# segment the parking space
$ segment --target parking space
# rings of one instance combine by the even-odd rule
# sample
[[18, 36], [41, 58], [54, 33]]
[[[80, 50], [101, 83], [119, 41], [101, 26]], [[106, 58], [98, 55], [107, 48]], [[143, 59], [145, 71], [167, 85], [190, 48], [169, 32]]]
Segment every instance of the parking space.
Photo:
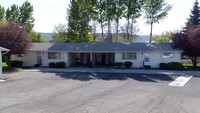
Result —
[[116, 73], [60, 73], [38, 72], [17, 72], [13, 73], [8, 73], [4, 75], [5, 81], [0, 83], [0, 109], [1, 113], [71, 113], [163, 113], [200, 113], [199, 103], [200, 105], [200, 90], [199, 77], [193, 77], [182, 87], [169, 86], [168, 84], [174, 81], [178, 76], [174, 75], [154, 74], [132, 74], [122, 73], [124, 74]]

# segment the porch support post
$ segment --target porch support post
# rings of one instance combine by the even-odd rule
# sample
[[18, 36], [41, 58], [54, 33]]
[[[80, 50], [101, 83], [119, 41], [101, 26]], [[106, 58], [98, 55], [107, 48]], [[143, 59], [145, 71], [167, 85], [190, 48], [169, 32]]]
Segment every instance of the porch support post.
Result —
[[90, 53], [90, 62], [94, 61], [93, 60], [93, 56], [91, 52]]
[[91, 51], [90, 54], [90, 63], [89, 67], [92, 68], [93, 66], [93, 56]]

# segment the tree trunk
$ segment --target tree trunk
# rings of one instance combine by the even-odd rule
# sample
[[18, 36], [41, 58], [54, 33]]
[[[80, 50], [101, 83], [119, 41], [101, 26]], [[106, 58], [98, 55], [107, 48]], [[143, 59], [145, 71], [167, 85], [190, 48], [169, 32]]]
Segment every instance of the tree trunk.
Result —
[[104, 37], [103, 34], [104, 36], [103, 27], [103, 23], [101, 21], [101, 28], [102, 34], [101, 32], [102, 37], [102, 41]]
[[150, 35], [150, 42], [149, 40], [150, 44], [152, 41], [152, 37], [153, 25], [153, 20], [151, 20], [151, 24]]
[[197, 66], [197, 57], [190, 57], [191, 60], [194, 68], [198, 67]]
[[117, 16], [116, 24], [117, 22], [116, 34], [116, 42], [118, 42], [118, 32], [119, 22], [119, 18]]
[[133, 22], [134, 20], [132, 18], [131, 25], [131, 32], [130, 43], [132, 43], [133, 35]]
[[107, 42], [109, 42], [111, 37], [110, 34], [110, 28], [111, 30], [110, 26], [111, 28], [110, 22], [110, 18], [108, 21], [108, 31]]
[[130, 22], [129, 21], [129, 16], [127, 19], [128, 22], [127, 27], [127, 40], [129, 40], [129, 26]]
[[96, 41], [96, 33], [94, 33], [93, 43], [94, 42]]
[[8, 69], [11, 69], [11, 63], [10, 62], [11, 54], [9, 53], [6, 54], [7, 61]]

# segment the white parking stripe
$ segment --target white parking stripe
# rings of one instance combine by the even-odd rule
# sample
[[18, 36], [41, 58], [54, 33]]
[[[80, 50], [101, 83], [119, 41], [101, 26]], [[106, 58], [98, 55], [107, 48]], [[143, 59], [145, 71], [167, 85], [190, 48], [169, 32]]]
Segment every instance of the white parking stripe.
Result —
[[172, 86], [182, 87], [194, 76], [181, 76], [179, 77], [172, 82], [167, 85]]
[[0, 82], [4, 82], [6, 80], [0, 79]]

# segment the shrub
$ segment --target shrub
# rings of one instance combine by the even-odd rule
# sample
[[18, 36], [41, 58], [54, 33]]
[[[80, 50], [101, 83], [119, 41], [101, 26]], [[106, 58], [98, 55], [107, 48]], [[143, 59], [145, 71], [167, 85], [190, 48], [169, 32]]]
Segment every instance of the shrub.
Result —
[[160, 69], [168, 69], [168, 64], [166, 63], [160, 63], [159, 65]]
[[56, 62], [54, 65], [55, 68], [64, 68], [66, 64], [64, 63], [66, 62]]
[[34, 67], [40, 67], [41, 64], [35, 64]]
[[175, 70], [183, 70], [184, 68], [184, 67], [181, 63], [177, 62], [171, 62], [169, 63], [168, 64], [168, 69]]
[[124, 62], [125, 67], [128, 68], [132, 67], [132, 62], [128, 61], [126, 62]]
[[11, 63], [11, 67], [22, 67], [23, 65], [23, 61], [19, 61], [15, 60], [10, 62]]
[[54, 68], [55, 67], [55, 63], [54, 62], [50, 62], [48, 65], [50, 66], [48, 67]]
[[118, 68], [123, 66], [123, 63], [121, 62], [116, 62], [115, 61], [114, 66]]

